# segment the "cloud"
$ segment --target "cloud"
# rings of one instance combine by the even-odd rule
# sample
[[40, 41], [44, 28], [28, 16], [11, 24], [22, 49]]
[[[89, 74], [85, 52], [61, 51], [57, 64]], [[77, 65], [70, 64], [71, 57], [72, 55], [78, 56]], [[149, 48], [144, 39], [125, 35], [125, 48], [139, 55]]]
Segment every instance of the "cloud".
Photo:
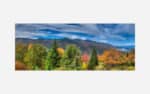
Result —
[[33, 39], [44, 38], [46, 39], [63, 38], [77, 39], [88, 40], [99, 42], [102, 42], [116, 45], [116, 43], [119, 44], [119, 43], [122, 44], [128, 42], [126, 43], [134, 44], [135, 30], [134, 24], [16, 24], [16, 38], [29, 38]]

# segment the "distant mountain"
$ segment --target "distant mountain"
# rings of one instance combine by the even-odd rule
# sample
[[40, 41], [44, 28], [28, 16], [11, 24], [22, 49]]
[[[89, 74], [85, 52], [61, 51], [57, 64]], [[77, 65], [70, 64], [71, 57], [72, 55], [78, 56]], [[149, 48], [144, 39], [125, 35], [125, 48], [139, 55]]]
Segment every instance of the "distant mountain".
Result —
[[118, 50], [126, 52], [131, 50], [136, 48], [135, 47], [134, 45], [129, 45], [131, 46], [115, 46]]
[[[65, 47], [69, 44], [73, 44], [78, 45], [76, 46], [80, 48], [82, 52], [85, 52], [90, 53], [92, 48], [92, 47], [96, 47], [97, 50], [99, 54], [103, 53], [104, 50], [107, 50], [113, 48], [117, 48], [109, 44], [95, 42], [86, 40], [74, 39], [69, 39], [65, 38], [63, 39], [57, 39], [58, 45], [63, 48], [65, 49]], [[27, 44], [31, 43], [34, 44], [41, 44], [49, 48], [52, 44], [53, 42], [53, 40], [39, 39], [34, 39], [20, 38], [16, 38], [16, 44], [20, 43]]]
[[[96, 47], [97, 50], [99, 54], [103, 53], [104, 50], [113, 49], [111, 48], [116, 49], [124, 52], [131, 51], [129, 50], [134, 49], [134, 46], [115, 46], [108, 44], [104, 43], [100, 43], [92, 41], [87, 40], [73, 39], [63, 38], [65, 39], [57, 39], [58, 45], [63, 48], [65, 49], [65, 47], [69, 44], [74, 44], [81, 49], [82, 52], [85, 52], [90, 53], [92, 48], [92, 47]], [[31, 43], [34, 44], [41, 44], [49, 48], [49, 46], [50, 48], [54, 40], [48, 39], [50, 40], [46, 39], [36, 39], [20, 38], [16, 38], [16, 44], [20, 43], [27, 44]]]

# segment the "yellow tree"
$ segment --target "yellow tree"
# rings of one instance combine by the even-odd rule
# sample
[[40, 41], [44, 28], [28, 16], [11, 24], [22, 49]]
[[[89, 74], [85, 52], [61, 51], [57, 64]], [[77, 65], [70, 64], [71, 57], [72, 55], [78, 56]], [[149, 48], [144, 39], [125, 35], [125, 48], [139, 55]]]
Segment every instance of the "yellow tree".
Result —
[[84, 53], [81, 57], [82, 65], [82, 69], [87, 69], [88, 66], [89, 56], [87, 53]]
[[57, 48], [58, 54], [62, 57], [64, 54], [64, 49], [62, 48]]

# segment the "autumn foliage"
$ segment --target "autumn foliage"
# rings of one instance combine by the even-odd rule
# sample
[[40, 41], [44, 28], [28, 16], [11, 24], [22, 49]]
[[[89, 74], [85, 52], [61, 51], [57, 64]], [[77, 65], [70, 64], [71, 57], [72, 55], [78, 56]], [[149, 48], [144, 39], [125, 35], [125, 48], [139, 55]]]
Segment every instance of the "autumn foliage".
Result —
[[22, 63], [18, 61], [16, 61], [15, 65], [15, 69], [18, 70], [23, 70], [27, 69], [25, 64]]
[[86, 53], [84, 53], [81, 57], [81, 61], [87, 63], [89, 60], [89, 55]]
[[123, 56], [122, 52], [118, 51], [114, 49], [109, 49], [111, 50], [104, 51], [104, 53], [100, 56], [99, 57], [99, 61], [101, 61], [107, 64], [121, 64], [126, 62], [124, 61], [125, 57]]
[[60, 56], [62, 57], [64, 54], [64, 49], [62, 48], [57, 48], [57, 50]]
[[26, 45], [24, 44], [17, 44], [16, 47], [16, 58], [15, 69], [18, 70], [134, 70], [135, 64], [135, 53], [134, 49], [128, 52], [123, 52], [116, 49], [110, 49], [106, 50], [101, 54], [97, 53], [97, 50], [101, 50], [99, 49], [91, 48], [91, 52], [90, 53], [84, 52], [81, 51], [80, 48], [75, 45], [67, 45], [67, 47], [65, 48], [60, 47], [56, 41], [54, 41], [53, 45], [49, 48], [46, 47], [40, 44], [34, 44], [30, 43]]

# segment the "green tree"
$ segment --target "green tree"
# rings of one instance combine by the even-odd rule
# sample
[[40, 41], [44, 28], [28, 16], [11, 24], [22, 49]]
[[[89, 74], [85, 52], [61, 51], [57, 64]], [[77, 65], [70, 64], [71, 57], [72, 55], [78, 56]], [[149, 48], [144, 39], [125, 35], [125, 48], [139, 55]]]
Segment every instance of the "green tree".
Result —
[[43, 46], [39, 44], [33, 44], [35, 45], [30, 44], [28, 48], [28, 50], [26, 54], [25, 53], [24, 61], [26, 64], [29, 70], [30, 69], [34, 69], [34, 70], [38, 69], [42, 69], [44, 61], [46, 57], [47, 53], [47, 49]]
[[61, 60], [61, 66], [66, 69], [80, 69], [81, 67], [81, 53], [79, 47], [78, 49], [76, 45], [68, 45], [66, 48], [66, 50], [64, 54], [62, 59]]
[[90, 70], [94, 70], [97, 65], [98, 65], [97, 52], [95, 46], [92, 50], [92, 51], [89, 63], [88, 64], [88, 69]]
[[60, 64], [60, 56], [57, 50], [58, 46], [56, 40], [54, 40], [54, 41], [51, 48], [49, 49], [48, 54], [45, 61], [45, 68], [46, 70], [50, 70], [60, 66], [59, 62]]

